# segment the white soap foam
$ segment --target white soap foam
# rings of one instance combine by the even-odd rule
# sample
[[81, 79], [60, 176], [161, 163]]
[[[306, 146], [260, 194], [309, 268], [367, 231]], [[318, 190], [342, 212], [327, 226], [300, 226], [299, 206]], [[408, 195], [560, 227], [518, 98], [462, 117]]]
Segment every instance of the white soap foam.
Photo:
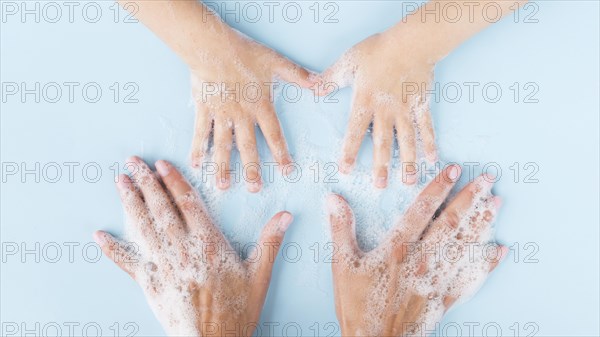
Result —
[[[137, 261], [133, 268], [135, 278], [142, 288], [154, 313], [170, 336], [189, 336], [200, 335], [200, 328], [197, 324], [199, 309], [193, 306], [194, 297], [198, 294], [196, 287], [208, 286], [209, 283], [224, 284], [231, 284], [232, 280], [245, 283], [249, 277], [248, 269], [238, 261], [240, 260], [230, 254], [218, 254], [212, 262], [207, 262], [206, 243], [212, 243], [223, 246], [219, 239], [219, 233], [210, 227], [198, 225], [212, 220], [200, 209], [195, 212], [191, 223], [185, 224], [173, 203], [164, 199], [145, 197], [145, 204], [139, 200], [135, 192], [128, 191], [124, 196], [127, 217], [126, 237], [129, 242], [136, 243], [139, 249], [136, 253]], [[227, 287], [211, 287], [211, 294], [214, 304], [210, 308], [211, 314], [215, 317], [227, 315], [242, 316], [246, 307], [248, 296], [242, 289], [227, 292]], [[154, 173], [143, 167], [136, 170], [135, 179], [138, 184], [146, 185]], [[199, 196], [195, 191], [180, 197], [177, 201], [192, 206], [199, 205]], [[148, 185], [148, 195], [159, 195], [163, 193], [160, 185]], [[168, 235], [174, 231], [185, 231], [185, 235]], [[149, 214], [146, 204], [150, 204], [155, 213]]]

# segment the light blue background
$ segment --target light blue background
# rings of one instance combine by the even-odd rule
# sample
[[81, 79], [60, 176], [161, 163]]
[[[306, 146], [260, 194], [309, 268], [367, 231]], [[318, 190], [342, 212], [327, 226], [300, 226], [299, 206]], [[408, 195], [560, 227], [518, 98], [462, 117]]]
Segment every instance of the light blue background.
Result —
[[[99, 227], [122, 233], [122, 211], [113, 186], [111, 166], [135, 153], [150, 161], [165, 158], [185, 167], [191, 137], [193, 117], [187, 68], [168, 48], [141, 24], [121, 22], [126, 14], [121, 11], [119, 23], [113, 23], [112, 2], [99, 2], [104, 12], [98, 23], [86, 23], [76, 8], [75, 22], [36, 23], [30, 18], [23, 24], [19, 17], [8, 17], [1, 25], [1, 82], [5, 82], [98, 82], [104, 91], [100, 103], [86, 103], [79, 93], [72, 104], [65, 97], [58, 103], [35, 103], [30, 96], [24, 104], [14, 95], [1, 105], [1, 163], [55, 163], [78, 162], [73, 184], [68, 179], [65, 165], [60, 181], [53, 184], [42, 178], [38, 184], [32, 176], [8, 176], [1, 190], [1, 239], [5, 248], [1, 272], [1, 321], [45, 325], [56, 321], [67, 335], [66, 322], [78, 322], [77, 335], [85, 323], [97, 322], [106, 336], [114, 335], [114, 322], [120, 323], [119, 334], [125, 335], [124, 323], [133, 322], [139, 327], [138, 336], [163, 334], [136, 284], [105, 258], [94, 264], [82, 259], [82, 246], [91, 241], [91, 233]], [[468, 322], [476, 322], [475, 335], [485, 335], [484, 325], [500, 327], [503, 336], [526, 335], [538, 328], [536, 336], [599, 336], [599, 170], [599, 82], [599, 7], [596, 1], [539, 1], [538, 23], [514, 23], [512, 17], [496, 24], [462, 45], [436, 67], [435, 80], [441, 83], [475, 81], [500, 83], [504, 94], [498, 103], [488, 103], [477, 93], [473, 104], [462, 98], [457, 104], [443, 101], [432, 106], [440, 153], [444, 161], [498, 163], [504, 172], [494, 191], [505, 200], [497, 225], [497, 239], [509, 246], [520, 244], [518, 257], [514, 250], [473, 300], [451, 311], [442, 325], [451, 336], [457, 323], [463, 335], [469, 335]], [[241, 186], [226, 194], [212, 193], [210, 186], [203, 187], [221, 225], [234, 237], [250, 241], [273, 212], [285, 208], [297, 215], [286, 240], [301, 244], [304, 254], [301, 263], [278, 262], [262, 317], [263, 321], [280, 322], [275, 334], [282, 335], [281, 326], [297, 321], [306, 337], [316, 333], [309, 328], [318, 322], [320, 335], [326, 335], [325, 323], [336, 322], [328, 264], [311, 262], [310, 244], [327, 241], [321, 201], [327, 190], [333, 189], [348, 195], [361, 223], [377, 222], [384, 227], [391, 222], [388, 209], [409, 201], [414, 190], [391, 189], [384, 192], [373, 192], [368, 181], [352, 183], [343, 178], [340, 184], [267, 184], [259, 196], [248, 195]], [[231, 22], [235, 27], [311, 69], [322, 71], [354, 43], [397, 22], [402, 16], [402, 3], [393, 1], [339, 1], [338, 23], [312, 22], [311, 2], [302, 2], [305, 15], [298, 23], [286, 23], [278, 12], [274, 23]], [[340, 104], [314, 104], [308, 94], [297, 104], [276, 103], [293, 154], [308, 161], [315, 159], [322, 163], [335, 159], [347, 118], [349, 92], [339, 94]], [[33, 262], [33, 256], [4, 256], [7, 242], [45, 245], [54, 242], [64, 246], [59, 263]], [[539, 86], [538, 103], [515, 103], [508, 87], [513, 83], [535, 82]], [[134, 81], [139, 87], [136, 104], [113, 103], [109, 85]], [[97, 162], [102, 169], [102, 178], [94, 184], [82, 179], [81, 168], [87, 162]], [[361, 154], [358, 177], [368, 174], [370, 147], [368, 140]], [[524, 164], [536, 163], [538, 183], [524, 183]], [[68, 262], [66, 242], [78, 242], [73, 263]], [[522, 173], [516, 183], [509, 167], [518, 161]], [[535, 246], [539, 249], [533, 256], [538, 263], [524, 263]], [[270, 159], [262, 141], [263, 159]], [[486, 334], [495, 335], [493, 327]]]

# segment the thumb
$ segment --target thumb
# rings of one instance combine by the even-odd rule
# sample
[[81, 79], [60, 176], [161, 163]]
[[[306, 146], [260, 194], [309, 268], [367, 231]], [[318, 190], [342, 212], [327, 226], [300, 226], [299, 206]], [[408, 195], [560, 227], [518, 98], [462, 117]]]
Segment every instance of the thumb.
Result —
[[284, 238], [285, 232], [293, 220], [293, 216], [288, 211], [282, 211], [273, 216], [265, 226], [262, 232], [256, 247], [246, 260], [250, 265], [251, 272], [255, 277], [255, 281], [268, 287], [270, 281], [272, 269], [277, 255]]
[[356, 254], [360, 251], [357, 242], [355, 230], [355, 219], [352, 210], [344, 198], [336, 194], [332, 194], [327, 197], [327, 206], [330, 224], [331, 226], [331, 236], [337, 252]]
[[347, 52], [331, 66], [314, 79], [318, 83], [319, 89], [317, 94], [320, 96], [324, 96], [342, 88], [346, 87], [352, 84], [356, 67], [351, 52]]
[[301, 66], [282, 56], [278, 54], [275, 59], [274, 65], [273, 69], [275, 74], [285, 81], [298, 84], [301, 88], [310, 88], [317, 84], [316, 75], [310, 72]]

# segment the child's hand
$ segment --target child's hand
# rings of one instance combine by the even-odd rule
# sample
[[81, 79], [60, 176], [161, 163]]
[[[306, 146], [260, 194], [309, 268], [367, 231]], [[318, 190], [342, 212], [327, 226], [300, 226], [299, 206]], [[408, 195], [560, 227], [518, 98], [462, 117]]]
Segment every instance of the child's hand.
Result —
[[332, 237], [336, 247], [332, 265], [336, 310], [343, 336], [384, 336], [425, 335], [423, 328], [432, 329], [449, 307], [459, 299], [469, 297], [483, 282], [507, 252], [507, 248], [491, 242], [491, 224], [500, 205], [500, 199], [491, 195], [491, 185], [483, 175], [463, 189], [443, 210], [438, 217], [432, 220], [435, 212], [444, 201], [460, 174], [460, 168], [455, 165], [447, 168], [430, 184], [422, 192], [382, 243], [371, 252], [363, 252], [358, 246], [355, 231], [355, 221], [351, 208], [340, 195], [331, 195], [328, 200]]
[[304, 88], [309, 88], [314, 84], [309, 79], [309, 72], [265, 46], [244, 37], [224, 25], [219, 33], [220, 38], [199, 46], [198, 61], [191, 65], [192, 79], [192, 87], [196, 111], [195, 131], [191, 153], [191, 162], [194, 167], [199, 167], [207, 154], [210, 133], [212, 128], [213, 157], [204, 159], [218, 164], [217, 187], [224, 189], [230, 186], [229, 167], [232, 145], [234, 139], [240, 154], [243, 165], [248, 165], [245, 179], [249, 191], [258, 192], [261, 188], [261, 181], [255, 131], [256, 124], [260, 127], [275, 160], [282, 169], [292, 161], [288, 151], [285, 139], [274, 108], [272, 94], [275, 79], [279, 78]]
[[325, 88], [333, 88], [335, 84], [342, 87], [352, 85], [354, 90], [351, 114], [342, 151], [342, 157], [340, 161], [340, 172], [349, 174], [353, 167], [364, 136], [371, 123], [373, 123], [373, 141], [374, 145], [373, 164], [373, 174], [375, 186], [381, 188], [387, 187], [388, 174], [395, 129], [403, 169], [402, 176], [407, 178], [405, 183], [412, 184], [416, 183], [415, 165], [417, 154], [417, 130], [423, 142], [423, 150], [427, 159], [433, 163], [437, 159], [435, 142], [429, 107], [424, 98], [415, 93], [413, 83], [420, 87], [432, 81], [434, 63], [425, 52], [420, 52], [408, 38], [398, 39], [395, 32], [390, 31], [374, 35], [356, 45], [348, 51], [329, 69], [323, 74], [322, 79]]
[[431, 84], [433, 80], [433, 71], [435, 64], [468, 38], [494, 22], [487, 17], [487, 5], [494, 5], [500, 16], [505, 16], [524, 4], [526, 0], [506, 1], [463, 1], [451, 2], [464, 14], [452, 19], [439, 13], [449, 2], [441, 0], [431, 0], [426, 2], [414, 13], [405, 17], [401, 22], [382, 33], [371, 36], [350, 49], [329, 69], [321, 77], [323, 88], [318, 94], [328, 94], [328, 89], [353, 85], [354, 94], [351, 113], [340, 162], [340, 172], [349, 173], [353, 168], [362, 140], [369, 125], [373, 123], [374, 163], [373, 169], [374, 185], [384, 189], [387, 185], [389, 166], [395, 130], [402, 164], [402, 178], [404, 183], [413, 185], [416, 181], [418, 138], [425, 158], [432, 163], [437, 160], [435, 140], [428, 98], [435, 91]]
[[[193, 94], [195, 102], [196, 118], [191, 153], [191, 165], [198, 168], [203, 161], [211, 161], [218, 165], [217, 188], [226, 189], [230, 186], [229, 167], [231, 150], [235, 139], [243, 163], [246, 167], [244, 177], [249, 191], [257, 192], [261, 189], [262, 183], [258, 168], [259, 160], [256, 144], [255, 127], [257, 123], [265, 137], [274, 159], [282, 168], [291, 161], [277, 115], [274, 110], [272, 93], [275, 79], [279, 78], [303, 88], [309, 88], [314, 84], [309, 78], [309, 72], [272, 50], [244, 36], [230, 27], [216, 14], [198, 0], [118, 0], [121, 4], [165, 42], [171, 49], [175, 51], [190, 68]], [[212, 136], [213, 158], [207, 158], [211, 132]]]
[[239, 336], [251, 336], [258, 322], [270, 281], [272, 267], [286, 230], [292, 220], [291, 214], [286, 212], [277, 213], [266, 225], [259, 240], [246, 260], [242, 260], [210, 218], [206, 211], [198, 194], [178, 171], [167, 162], [161, 161], [156, 163], [158, 175], [151, 171], [141, 159], [134, 157], [129, 161], [133, 171], [133, 181], [126, 175], [119, 176], [118, 188], [127, 218], [131, 243], [126, 243], [100, 230], [94, 235], [103, 252], [132, 277], [142, 288], [150, 305], [169, 336], [220, 336], [229, 333]]

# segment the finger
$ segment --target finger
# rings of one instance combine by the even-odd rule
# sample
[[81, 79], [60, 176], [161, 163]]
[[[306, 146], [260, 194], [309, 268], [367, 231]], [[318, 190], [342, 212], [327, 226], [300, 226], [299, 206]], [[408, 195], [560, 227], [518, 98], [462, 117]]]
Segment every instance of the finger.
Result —
[[208, 109], [204, 106], [197, 102], [196, 103], [196, 113], [194, 133], [190, 155], [190, 159], [192, 167], [199, 168], [204, 157], [205, 157], [208, 147], [208, 142], [212, 126], [212, 120], [209, 115]]
[[489, 230], [503, 202], [499, 196], [488, 196], [482, 196], [476, 197], [475, 203], [467, 213], [469, 224], [470, 225], [461, 232], [463, 241], [472, 242], [488, 242], [491, 238], [491, 234]]
[[273, 64], [273, 69], [275, 74], [285, 81], [292, 83], [298, 84], [301, 88], [311, 88], [315, 83], [313, 79], [314, 76], [311, 76], [311, 73], [302, 67], [288, 59], [278, 54], [275, 56], [275, 60]]
[[127, 224], [134, 233], [133, 234], [143, 240], [143, 244], [148, 248], [154, 245], [158, 240], [158, 236], [149, 211], [141, 193], [134, 185], [130, 178], [124, 174], [118, 176], [117, 186], [125, 214]]
[[251, 296], [251, 303], [262, 303], [267, 293], [271, 278], [273, 266], [280, 247], [283, 241], [285, 233], [293, 219], [292, 215], [287, 212], [279, 212], [266, 224], [262, 232], [257, 246], [245, 262], [249, 266], [250, 274], [256, 287]]
[[221, 232], [213, 223], [196, 189], [191, 186], [187, 180], [173, 165], [168, 162], [163, 160], [158, 160], [155, 165], [162, 179], [166, 188], [172, 197], [180, 213], [183, 217], [189, 229], [198, 231], [200, 234], [200, 241], [205, 242], [216, 239], [221, 240], [225, 240]]
[[326, 95], [337, 89], [345, 87], [350, 85], [355, 75], [357, 61], [352, 50], [349, 50], [331, 66], [321, 74], [318, 77], [320, 90], [316, 93], [320, 96]]
[[493, 184], [491, 178], [487, 176], [480, 176], [463, 188], [441, 213], [439, 217], [434, 222], [425, 235], [426, 240], [434, 240], [438, 237], [449, 235], [457, 229], [462, 223], [469, 221], [468, 216], [470, 211], [483, 197], [487, 197], [490, 193]]
[[377, 188], [384, 188], [387, 186], [389, 170], [389, 164], [391, 157], [391, 150], [393, 139], [393, 125], [389, 116], [385, 111], [375, 113], [373, 137], [374, 152], [373, 169], [374, 183]]
[[435, 142], [435, 138], [432, 119], [431, 118], [431, 113], [427, 101], [421, 104], [424, 105], [417, 106], [415, 110], [415, 116], [417, 127], [419, 131], [420, 137], [423, 143], [423, 149], [426, 159], [431, 163], [437, 162], [437, 151]]
[[260, 171], [260, 164], [256, 141], [255, 126], [252, 120], [246, 118], [235, 122], [235, 138], [238, 150], [239, 150], [242, 163], [244, 167], [242, 171], [247, 188], [249, 192], [254, 193], [259, 192], [262, 186]]
[[363, 139], [367, 129], [372, 120], [373, 115], [369, 110], [370, 99], [368, 95], [355, 92], [355, 94], [352, 105], [352, 110], [345, 137], [342, 152], [342, 158], [340, 164], [340, 172], [346, 174], [350, 173], [353, 168]]
[[139, 256], [135, 253], [132, 245], [125, 243], [106, 232], [102, 231], [96, 231], [93, 236], [94, 240], [100, 247], [104, 255], [111, 259], [119, 268], [128, 273], [135, 280], [135, 273], [139, 260]]
[[409, 247], [405, 245], [416, 242], [421, 236], [423, 232], [431, 221], [436, 211], [444, 201], [461, 174], [461, 169], [459, 165], [449, 165], [424, 189], [409, 207], [400, 221], [394, 228], [389, 238], [390, 244], [397, 249], [402, 249], [403, 253]]
[[[436, 251], [435, 260], [447, 258], [444, 274], [455, 275], [444, 299], [444, 303], [447, 309], [459, 298], [470, 289], [475, 289], [484, 281], [487, 276], [498, 264], [507, 253], [507, 248], [490, 242], [491, 236], [491, 223], [499, 205], [495, 197], [480, 200], [476, 197], [473, 201], [473, 205], [460, 221], [463, 225], [458, 229], [445, 225], [439, 226], [427, 234], [422, 242], [426, 251]], [[451, 249], [444, 252], [444, 258], [437, 255], [441, 252], [436, 249], [440, 244]], [[465, 275], [472, 275], [465, 279]], [[426, 255], [426, 259], [432, 257]]]
[[218, 168], [216, 179], [218, 188], [222, 190], [229, 188], [230, 184], [230, 164], [232, 144], [233, 137], [231, 123], [223, 117], [221, 117], [214, 120], [214, 148], [213, 159]]
[[417, 172], [416, 157], [416, 139], [415, 130], [409, 112], [405, 110], [398, 112], [395, 123], [397, 141], [399, 148], [402, 171], [402, 182], [408, 185], [412, 185], [416, 183], [417, 179], [416, 170]]
[[255, 276], [255, 281], [264, 286], [268, 287], [270, 281], [272, 269], [278, 252], [284, 238], [285, 233], [293, 220], [293, 216], [289, 212], [283, 211], [273, 216], [265, 226], [258, 241], [256, 249], [250, 254], [246, 261], [250, 266], [251, 274]]
[[[509, 250], [508, 247], [501, 245], [495, 245], [497, 252], [496, 257], [492, 258], [487, 261], [481, 261], [485, 263], [489, 263], [489, 273], [491, 273], [507, 255]], [[457, 296], [447, 295], [443, 297], [443, 303], [446, 311], [450, 309], [457, 301], [460, 297], [460, 295]], [[461, 284], [460, 277], [459, 277], [456, 282], [459, 285], [452, 286], [452, 288], [456, 289], [461, 293], [470, 283], [466, 284], [468, 285]], [[482, 280], [480, 276], [480, 282], [483, 282], [484, 276]]]
[[164, 232], [168, 238], [173, 239], [183, 234], [184, 230], [183, 223], [179, 216], [178, 212], [169, 195], [166, 193], [157, 176], [139, 157], [133, 156], [127, 160], [128, 167], [133, 169], [132, 175], [143, 196], [146, 205], [152, 218], [154, 219], [157, 233], [160, 238], [162, 232]]
[[327, 207], [331, 229], [331, 237], [335, 247], [334, 259], [336, 255], [341, 254], [341, 259], [345, 256], [350, 257], [354, 256], [360, 252], [357, 241], [355, 229], [355, 219], [352, 210], [344, 198], [336, 194], [332, 194], [327, 197]]
[[446, 312], [456, 303], [457, 299], [456, 297], [452, 296], [445, 296], [443, 299], [443, 304], [445, 308], [445, 312]]
[[489, 271], [490, 273], [494, 271], [500, 263], [501, 262], [505, 259], [508, 254], [509, 250], [509, 248], [503, 245], [497, 245], [497, 254], [495, 258], [490, 259]]
[[[422, 242], [429, 247], [441, 243], [447, 247], [455, 247], [455, 252], [450, 255], [444, 254], [449, 259], [446, 263], [444, 275], [454, 275], [454, 278], [443, 296], [443, 302], [446, 311], [466, 293], [470, 293], [474, 289], [478, 288], [506, 255], [508, 251], [506, 247], [488, 242], [491, 238], [490, 224], [500, 204], [496, 197], [482, 199], [477, 194], [485, 191], [468, 185], [461, 193], [466, 190], [476, 191], [471, 197], [473, 203], [465, 212], [459, 222], [462, 226], [457, 230], [453, 225], [448, 225], [443, 222], [441, 226], [436, 222], [434, 229], [428, 233]], [[469, 194], [465, 193], [463, 197]]]
[[279, 121], [271, 103], [267, 102], [262, 105], [261, 113], [257, 114], [257, 121], [269, 147], [273, 157], [280, 167], [282, 169], [291, 164], [292, 160], [289, 154], [285, 138]]

